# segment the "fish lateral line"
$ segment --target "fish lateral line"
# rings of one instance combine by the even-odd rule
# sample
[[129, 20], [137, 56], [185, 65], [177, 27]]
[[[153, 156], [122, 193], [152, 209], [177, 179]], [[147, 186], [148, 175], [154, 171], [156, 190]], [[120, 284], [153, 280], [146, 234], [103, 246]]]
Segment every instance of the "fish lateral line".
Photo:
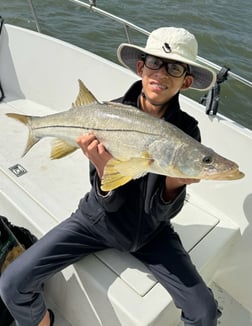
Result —
[[[146, 134], [147, 132], [142, 131], [138, 130], [134, 130], [124, 129], [120, 128], [120, 129], [94, 128], [90, 127], [90, 128], [82, 126], [63, 125], [48, 125], [46, 126], [34, 127], [33, 130], [37, 130], [55, 128], [60, 128], [64, 129], [65, 128], [70, 129], [68, 128], [77, 129], [83, 129], [89, 131], [96, 131], [113, 132], [122, 132], [133, 133]], [[150, 134], [153, 136], [161, 136], [158, 134]]]

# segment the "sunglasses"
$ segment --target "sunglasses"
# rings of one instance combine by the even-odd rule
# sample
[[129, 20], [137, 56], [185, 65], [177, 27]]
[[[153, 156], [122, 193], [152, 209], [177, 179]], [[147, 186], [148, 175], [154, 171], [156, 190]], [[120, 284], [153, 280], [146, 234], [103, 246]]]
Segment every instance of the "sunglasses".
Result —
[[141, 58], [143, 61], [146, 67], [152, 70], [158, 70], [162, 67], [164, 66], [168, 74], [176, 78], [182, 77], [185, 72], [189, 74], [190, 74], [189, 68], [188, 64], [187, 67], [186, 67], [179, 63], [172, 61], [165, 61], [160, 58], [150, 55], [143, 54]]

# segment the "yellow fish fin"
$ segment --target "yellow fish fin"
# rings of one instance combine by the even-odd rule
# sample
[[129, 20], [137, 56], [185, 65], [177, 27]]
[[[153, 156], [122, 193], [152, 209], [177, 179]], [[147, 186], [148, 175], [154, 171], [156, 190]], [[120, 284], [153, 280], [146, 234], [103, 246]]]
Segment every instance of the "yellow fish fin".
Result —
[[57, 139], [53, 141], [51, 151], [51, 156], [50, 154], [51, 159], [58, 159], [66, 156], [70, 154], [80, 147], [76, 146], [73, 146], [64, 141], [60, 139]]
[[85, 106], [85, 105], [98, 103], [98, 101], [95, 97], [88, 89], [80, 79], [78, 80], [79, 84], [79, 93], [77, 97], [75, 102], [73, 104], [72, 102], [72, 107], [74, 107]]
[[131, 180], [136, 179], [145, 175], [149, 170], [149, 166], [152, 164], [153, 160], [149, 158], [139, 157], [141, 158], [131, 158], [130, 160], [124, 161], [113, 159], [110, 160], [105, 167], [103, 176], [102, 180], [101, 189], [104, 191], [109, 191], [117, 188], [125, 184]]
[[119, 187], [125, 184], [131, 180], [132, 179], [131, 177], [123, 176], [119, 173], [115, 174], [113, 179], [107, 180], [105, 177], [102, 181], [101, 188], [102, 191], [110, 191]]

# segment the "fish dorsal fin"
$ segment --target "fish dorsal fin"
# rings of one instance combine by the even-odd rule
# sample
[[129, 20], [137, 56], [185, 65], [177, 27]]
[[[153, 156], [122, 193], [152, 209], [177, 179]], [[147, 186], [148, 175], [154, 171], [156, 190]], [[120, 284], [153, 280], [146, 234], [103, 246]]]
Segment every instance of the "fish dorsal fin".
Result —
[[76, 146], [73, 146], [64, 141], [60, 139], [55, 139], [52, 143], [51, 152], [51, 156], [50, 154], [51, 159], [58, 159], [66, 156], [70, 154], [80, 147]]
[[122, 161], [114, 158], [110, 160], [105, 167], [101, 185], [101, 189], [104, 191], [110, 191], [119, 187], [125, 184], [131, 180], [139, 178], [143, 176], [150, 170], [150, 166], [153, 162], [153, 160], [147, 157], [138, 157], [136, 158], [132, 158], [126, 161]]
[[92, 104], [98, 103], [98, 101], [95, 97], [88, 89], [80, 79], [78, 80], [79, 84], [79, 93], [77, 97], [75, 102], [72, 105], [72, 107], [78, 107], [87, 105]]

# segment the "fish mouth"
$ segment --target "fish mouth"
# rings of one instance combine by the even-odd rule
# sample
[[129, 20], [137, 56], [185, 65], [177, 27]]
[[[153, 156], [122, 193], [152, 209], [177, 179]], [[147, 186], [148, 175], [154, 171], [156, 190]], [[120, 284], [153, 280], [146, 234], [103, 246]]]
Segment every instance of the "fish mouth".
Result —
[[229, 170], [227, 171], [214, 174], [207, 175], [205, 178], [207, 180], [237, 180], [241, 179], [246, 175], [242, 172], [237, 168], [238, 169], [233, 170]]

